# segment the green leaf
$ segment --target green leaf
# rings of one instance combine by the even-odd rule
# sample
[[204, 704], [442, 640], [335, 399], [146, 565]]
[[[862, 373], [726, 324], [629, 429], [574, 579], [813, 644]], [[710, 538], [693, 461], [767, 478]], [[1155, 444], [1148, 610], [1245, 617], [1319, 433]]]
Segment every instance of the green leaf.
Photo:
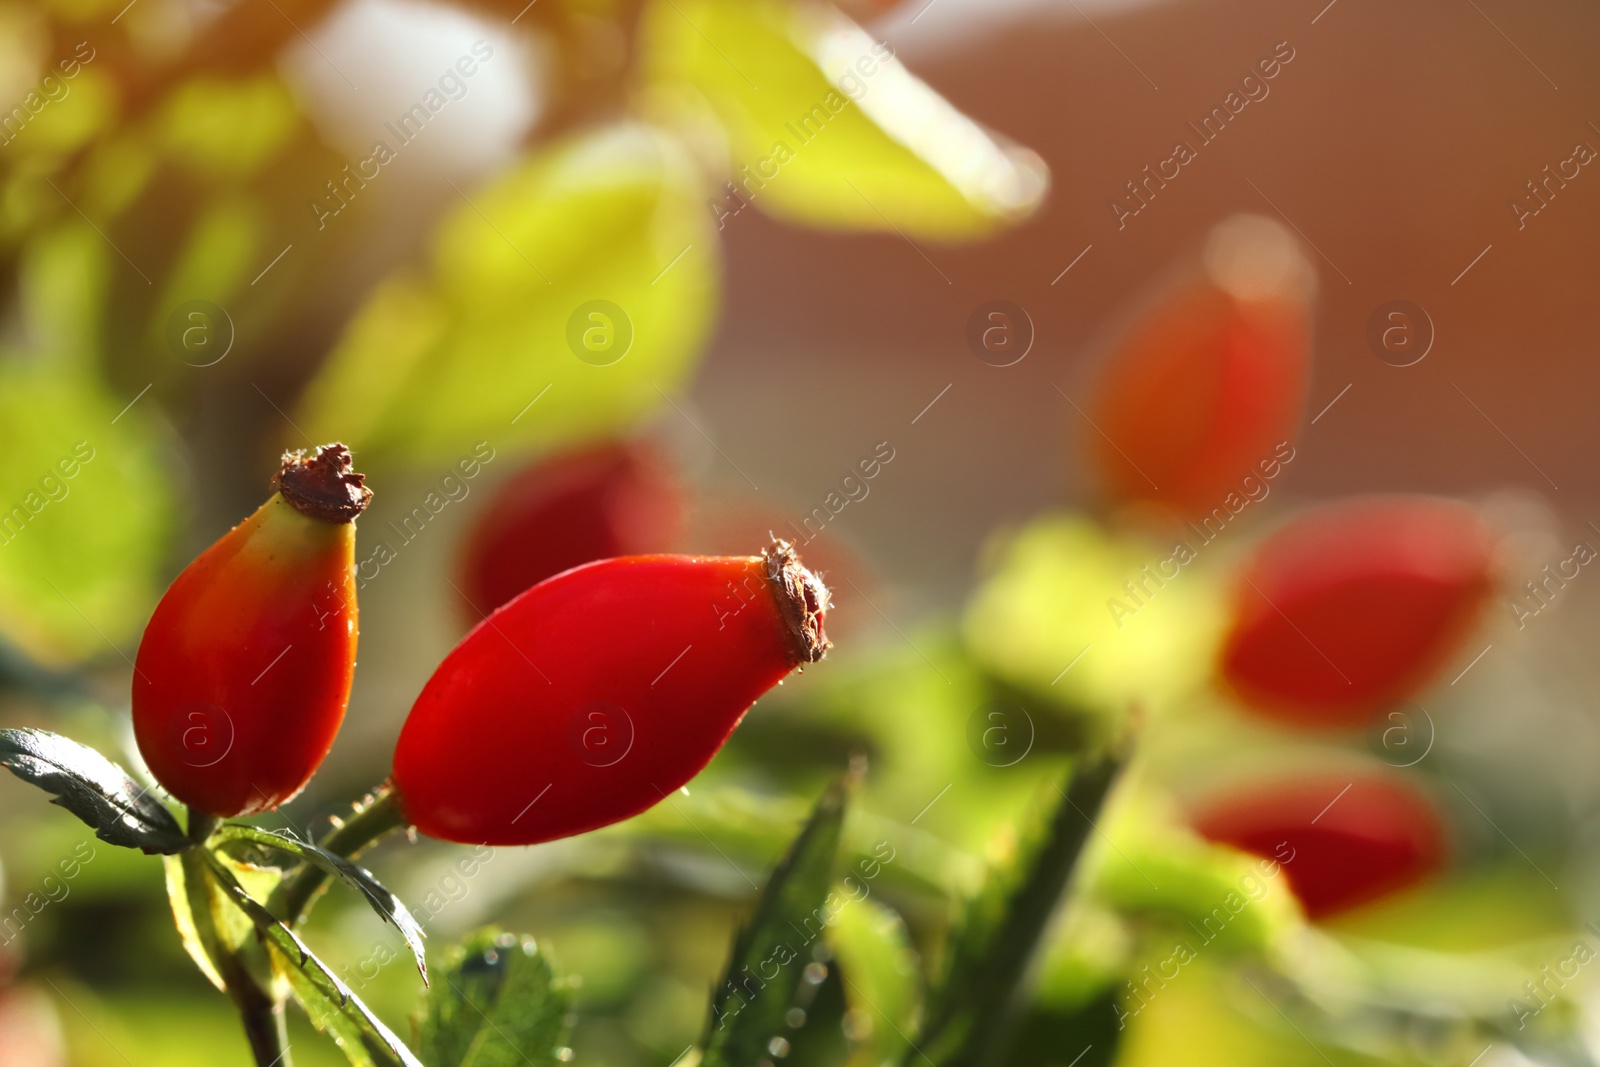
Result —
[[[214, 930], [208, 926], [210, 905], [203, 888], [204, 870], [196, 871], [190, 854], [163, 857], [168, 895], [176, 927], [185, 950], [205, 977], [219, 990], [226, 991], [226, 983], [213, 960], [218, 949]], [[198, 881], [191, 886], [191, 875]]]
[[718, 279], [718, 244], [703, 199], [703, 179], [677, 143], [650, 127], [630, 123], [554, 144], [481, 189], [465, 190], [439, 227], [427, 276], [405, 269], [382, 283], [355, 318], [310, 389], [296, 421], [313, 434], [331, 434], [358, 449], [419, 463], [457, 461], [482, 440], [504, 448], [546, 447], [612, 431], [654, 409], [687, 375], [711, 327]]
[[402, 901], [385, 887], [368, 871], [342, 856], [279, 832], [235, 824], [222, 827], [212, 836], [222, 850], [235, 859], [248, 863], [261, 861], [260, 849], [270, 849], [292, 855], [321, 869], [358, 891], [379, 916], [397, 928], [412, 951], [415, 963], [425, 983], [428, 979], [422, 928]]
[[430, 991], [420, 1034], [420, 1057], [432, 1067], [554, 1067], [564, 1059], [572, 997], [569, 984], [556, 975], [549, 960], [533, 941], [490, 928], [475, 932], [448, 951], [442, 981]]
[[148, 854], [173, 854], [187, 849], [191, 843], [169, 811], [117, 765], [94, 749], [53, 733], [30, 728], [0, 730], [0, 763], [19, 778], [55, 794], [54, 802], [70, 811], [94, 829], [97, 837], [113, 845], [138, 849]]
[[[841, 908], [826, 936], [839, 966], [849, 1010], [869, 1022], [865, 1034], [851, 1054], [847, 1067], [872, 1067], [897, 1062], [910, 1046], [910, 1037], [915, 1031], [920, 999], [920, 964], [904, 922], [894, 910], [868, 897]], [[848, 881], [839, 891], [849, 896], [851, 887]]]
[[711, 209], [721, 224], [746, 201], [778, 217], [826, 227], [890, 231], [948, 240], [974, 237], [1032, 212], [1042, 200], [1049, 176], [1043, 163], [1030, 151], [1001, 143], [902, 67], [887, 45], [877, 42], [829, 5], [768, 0], [655, 0], [648, 12], [645, 33], [648, 67], [658, 106], [690, 123], [708, 109], [726, 133], [735, 193], [720, 189]]
[[711, 1015], [702, 1045], [705, 1051], [702, 1067], [745, 1067], [769, 1056], [768, 1044], [786, 1028], [785, 1015], [793, 1005], [810, 959], [810, 947], [846, 905], [831, 889], [852, 778], [840, 777], [824, 792], [808, 821], [770, 877], [753, 916], [733, 944], [728, 968], [712, 999]]
[[[1062, 703], [1120, 717], [1130, 705], [1140, 704], [1157, 713], [1202, 686], [1215, 665], [1215, 648], [1227, 619], [1227, 603], [1214, 572], [1208, 572], [1203, 559], [1157, 589], [1145, 572], [1173, 552], [1171, 545], [1108, 531], [1089, 517], [1058, 512], [1030, 522], [996, 553], [997, 565], [967, 609], [963, 628], [974, 657], [1007, 683]], [[1147, 594], [1134, 601], [1127, 592], [1128, 583], [1143, 584]]]
[[[0, 631], [37, 659], [52, 663], [99, 654], [126, 657], [116, 643], [133, 635], [155, 602], [173, 503], [158, 439], [151, 433], [139, 410], [122, 411], [133, 398], [112, 398], [86, 373], [63, 373], [36, 363], [12, 362], [0, 355], [0, 451], [7, 459], [0, 467]], [[63, 324], [82, 304], [71, 295], [61, 295], [62, 306], [29, 319], [65, 334], [91, 332], [88, 327]], [[49, 279], [52, 292], [70, 283], [66, 275]]]
[[913, 1057], [941, 1065], [985, 1063], [1000, 1050], [1006, 1030], [1014, 1020], [1032, 959], [1076, 866], [1106, 798], [1124, 763], [1118, 758], [1104, 757], [1076, 766], [1067, 789], [1052, 788], [1061, 799], [1047, 819], [1038, 819], [1023, 833], [1007, 861], [995, 866], [982, 890], [968, 902], [950, 945], [943, 975], [931, 998], [926, 1023]]
[[[275, 952], [283, 975], [319, 1029], [327, 1029], [338, 1038], [343, 1034], [359, 1038], [359, 1045], [339, 1040], [352, 1064], [401, 1064], [405, 1067], [424, 1067], [406, 1045], [291, 931], [246, 891], [234, 874], [221, 859], [205, 851], [204, 856], [222, 892], [251, 921], [271, 952]], [[363, 1049], [367, 1053], [377, 1050], [382, 1058], [357, 1058]]]

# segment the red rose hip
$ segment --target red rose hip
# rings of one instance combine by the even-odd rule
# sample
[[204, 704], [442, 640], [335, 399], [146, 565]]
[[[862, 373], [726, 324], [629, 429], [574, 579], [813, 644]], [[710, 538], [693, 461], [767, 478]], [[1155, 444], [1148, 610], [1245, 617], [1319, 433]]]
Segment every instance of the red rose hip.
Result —
[[351, 685], [357, 642], [357, 611], [354, 578], [354, 521], [372, 496], [342, 444], [320, 447], [310, 459], [299, 453], [286, 455], [267, 502], [198, 557], [175, 580], [158, 605], [140, 641], [132, 687], [132, 715], [139, 750], [154, 776], [172, 795], [194, 808], [226, 818], [275, 808], [300, 791], [328, 752], [343, 718]]
[[1309, 918], [1320, 919], [1384, 897], [1418, 883], [1440, 869], [1446, 851], [1442, 823], [1430, 802], [1420, 793], [1391, 777], [1368, 774], [1344, 775], [1322, 774], [1261, 781], [1205, 804], [1191, 822], [1204, 838], [1279, 862]]
[[637, 815], [686, 783], [712, 759], [754, 701], [792, 670], [821, 658], [828, 646], [823, 628], [828, 592], [785, 542], [777, 541], [760, 556], [714, 557], [659, 555], [607, 559], [563, 572], [535, 586], [483, 620], [446, 658], [420, 693], [401, 731], [392, 777], [405, 817], [426, 835], [465, 843], [530, 844], [589, 831]]
[[1359, 725], [1381, 707], [1408, 697], [1432, 678], [1459, 646], [1480, 616], [1494, 584], [1493, 542], [1487, 529], [1470, 507], [1442, 499], [1397, 497], [1353, 501], [1325, 507], [1300, 517], [1266, 539], [1247, 563], [1238, 586], [1232, 624], [1221, 653], [1221, 674], [1243, 702], [1263, 713], [1304, 725]]
[[499, 487], [466, 541], [462, 570], [462, 590], [480, 617], [544, 579], [575, 566], [603, 558], [666, 551], [674, 545], [682, 521], [680, 493], [664, 465], [642, 446], [613, 443], [583, 451], [565, 454], [530, 465]]
[[1155, 506], [1183, 519], [1207, 516], [1240, 490], [1245, 477], [1259, 477], [1300, 419], [1309, 364], [1309, 320], [1313, 276], [1291, 235], [1269, 220], [1244, 215], [1217, 226], [1206, 249], [1206, 270], [1171, 288], [1112, 346], [1087, 408], [1082, 437], [1107, 492], [1117, 503]]

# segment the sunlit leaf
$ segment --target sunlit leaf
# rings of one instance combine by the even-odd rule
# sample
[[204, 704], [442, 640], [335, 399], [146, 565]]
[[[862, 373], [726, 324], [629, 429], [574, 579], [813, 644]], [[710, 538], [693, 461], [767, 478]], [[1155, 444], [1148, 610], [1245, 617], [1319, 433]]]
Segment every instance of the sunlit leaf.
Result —
[[57, 734], [35, 729], [0, 729], [0, 763], [18, 777], [55, 795], [55, 803], [71, 812], [93, 828], [98, 838], [114, 845], [139, 849], [148, 854], [171, 854], [184, 850], [190, 843], [171, 814], [149, 790], [140, 786], [120, 767], [94, 749]]
[[493, 929], [479, 930], [448, 951], [438, 982], [430, 992], [420, 1032], [420, 1057], [432, 1067], [553, 1067], [564, 1060], [571, 1005], [570, 986], [556, 975], [549, 961], [531, 938], [521, 938]]
[[[370, 1052], [377, 1049], [383, 1056], [374, 1062], [403, 1064], [407, 1067], [424, 1067], [407, 1047], [296, 935], [280, 922], [243, 887], [235, 875], [220, 859], [205, 853], [210, 868], [226, 898], [246, 916], [292, 974], [285, 975], [318, 1028], [330, 1028], [337, 1036], [343, 1033], [360, 1034], [361, 1047]], [[360, 1059], [350, 1053], [352, 1046], [340, 1042], [354, 1064], [373, 1062], [372, 1058]], [[329, 1015], [343, 1016], [342, 1021], [331, 1021]]]
[[[963, 630], [977, 659], [1010, 683], [1075, 706], [1118, 712], [1135, 703], [1157, 709], [1206, 680], [1224, 615], [1210, 554], [1219, 550], [1200, 544], [1191, 560], [1180, 567], [1163, 565], [1174, 555], [1173, 545], [1114, 537], [1083, 517], [1061, 514], [1039, 519], [1025, 527], [995, 553], [999, 563], [967, 609]], [[1161, 580], [1158, 567], [1176, 575]]]
[[200, 919], [205, 917], [197, 917], [197, 904], [205, 901], [203, 894], [193, 892], [189, 883], [190, 871], [197, 865], [179, 856], [165, 856], [164, 861], [168, 896], [176, 927], [185, 950], [199, 969], [218, 990], [226, 990], [226, 983], [218, 971], [213, 958], [216, 943], [211, 931], [202, 931]]
[[825, 935], [826, 928], [846, 905], [843, 897], [831, 891], [851, 780], [839, 779], [829, 786], [783, 860], [772, 872], [751, 919], [735, 940], [726, 972], [713, 994], [708, 1030], [702, 1042], [705, 1067], [743, 1067], [771, 1054], [768, 1046], [785, 1031], [788, 1014], [812, 960], [812, 943]]
[[383, 885], [368, 871], [342, 856], [278, 832], [240, 825], [230, 825], [219, 829], [213, 837], [231, 857], [248, 862], [254, 862], [253, 852], [262, 849], [276, 850], [296, 857], [325, 871], [359, 892], [384, 921], [395, 925], [411, 950], [416, 965], [426, 984], [427, 971], [422, 929], [406, 905]]
[[352, 321], [295, 420], [310, 433], [336, 436], [363, 450], [422, 462], [455, 460], [479, 441], [515, 447], [543, 446], [609, 431], [651, 410], [683, 381], [711, 326], [718, 272], [718, 247], [698, 173], [671, 140], [643, 125], [626, 125], [567, 140], [525, 161], [484, 188], [464, 189], [436, 234], [427, 277], [403, 270], [384, 282]]
[[658, 106], [692, 122], [698, 106], [709, 107], [727, 133], [733, 189], [720, 189], [708, 208], [723, 223], [745, 203], [798, 222], [851, 229], [894, 230], [947, 240], [975, 236], [1033, 211], [1044, 194], [1048, 172], [1034, 153], [1001, 143], [907, 71], [886, 44], [876, 41], [829, 5], [768, 0], [654, 0], [646, 18], [647, 59]]

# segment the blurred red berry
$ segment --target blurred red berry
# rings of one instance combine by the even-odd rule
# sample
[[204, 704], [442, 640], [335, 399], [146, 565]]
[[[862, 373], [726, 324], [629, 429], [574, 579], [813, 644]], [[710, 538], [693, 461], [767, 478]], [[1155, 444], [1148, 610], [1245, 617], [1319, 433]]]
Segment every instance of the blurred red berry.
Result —
[[1370, 773], [1338, 776], [1324, 773], [1309, 777], [1295, 776], [1257, 782], [1205, 803], [1191, 823], [1203, 837], [1278, 862], [1310, 919], [1321, 919], [1379, 899], [1423, 881], [1441, 867], [1445, 853], [1445, 835], [1437, 812], [1424, 795], [1395, 779]]
[[1306, 726], [1359, 725], [1378, 709], [1414, 694], [1444, 666], [1479, 619], [1494, 583], [1494, 551], [1490, 533], [1471, 508], [1443, 499], [1393, 497], [1341, 503], [1306, 514], [1266, 538], [1243, 569], [1230, 630], [1221, 653], [1221, 673], [1242, 701], [1259, 711]]
[[819, 660], [828, 646], [823, 630], [828, 591], [779, 540], [760, 556], [712, 557], [658, 555], [607, 559], [564, 572], [527, 591], [481, 622], [445, 659], [421, 692], [405, 723], [395, 753], [393, 778], [404, 814], [423, 834], [464, 843], [531, 844], [597, 829], [645, 811], [691, 780], [716, 754], [753, 702], [797, 667]]
[[1209, 514], [1232, 494], [1241, 495], [1245, 477], [1259, 478], [1280, 444], [1289, 440], [1300, 418], [1308, 372], [1310, 270], [1292, 239], [1270, 221], [1244, 216], [1217, 227], [1207, 248], [1206, 271], [1171, 290], [1112, 346], [1087, 409], [1083, 438], [1106, 489], [1118, 503], [1154, 505], [1184, 520]]
[[132, 687], [132, 718], [139, 750], [153, 775], [176, 798], [208, 814], [230, 817], [273, 809], [298, 794], [328, 752], [343, 719], [353, 677], [357, 643], [354, 521], [371, 497], [343, 444], [320, 447], [310, 460], [299, 452], [286, 456], [268, 501], [199, 556], [176, 579], [160, 601], [141, 639]]
[[581, 564], [612, 557], [666, 551], [675, 546], [682, 524], [681, 492], [663, 463], [641, 446], [613, 443], [542, 460], [519, 472], [498, 489], [467, 538], [462, 565], [463, 591], [479, 614], [488, 613], [544, 579]]

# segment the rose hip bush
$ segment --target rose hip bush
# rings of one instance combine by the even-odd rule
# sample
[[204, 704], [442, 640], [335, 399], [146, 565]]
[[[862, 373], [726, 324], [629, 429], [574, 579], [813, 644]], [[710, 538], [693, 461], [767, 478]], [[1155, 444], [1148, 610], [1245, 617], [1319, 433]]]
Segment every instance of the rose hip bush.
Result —
[[[845, 537], [856, 516], [895, 507], [891, 478], [802, 545], [757, 532], [732, 555], [694, 554], [747, 536], [732, 516], [776, 516], [773, 500], [715, 490], [667, 425], [701, 436], [686, 393], [717, 323], [723, 242], [753, 217], [940, 250], [1028, 223], [1050, 185], [1038, 156], [957, 111], [858, 22], [895, 8], [879, 0], [458, 0], [442, 4], [84, 2], [0, 6], [0, 84], [19, 88], [0, 157], [0, 445], [0, 761], [14, 776], [0, 810], [0, 1064], [517, 1065], [1141, 1066], [1174, 1063], [1586, 1064], [1581, 839], [1522, 849], [1525, 832], [1572, 822], [1531, 775], [1488, 765], [1534, 707], [1532, 666], [1492, 607], [1520, 556], [1503, 501], [1370, 492], [1306, 506], [1295, 485], [1318, 457], [1306, 411], [1319, 364], [1315, 266], [1290, 228], [1257, 215], [1222, 218], [1124, 308], [1080, 310], [1104, 332], [1060, 369], [1075, 405], [1058, 434], [1089, 490], [995, 534], [963, 607], [914, 621]], [[418, 36], [462, 37], [459, 58], [417, 83], [428, 134], [352, 155], [314, 82], [339, 77], [341, 19], [377, 8], [445, 18]], [[542, 111], [479, 159], [403, 173], [512, 65], [539, 74]], [[1509, 659], [1523, 672], [1504, 708], [1461, 681]], [[786, 448], [811, 448], [834, 413], [768, 430]], [[1568, 594], [1548, 568], [1519, 627]], [[362, 39], [362, 48], [404, 73], [408, 58]], [[918, 477], [910, 443], [891, 470]]]

